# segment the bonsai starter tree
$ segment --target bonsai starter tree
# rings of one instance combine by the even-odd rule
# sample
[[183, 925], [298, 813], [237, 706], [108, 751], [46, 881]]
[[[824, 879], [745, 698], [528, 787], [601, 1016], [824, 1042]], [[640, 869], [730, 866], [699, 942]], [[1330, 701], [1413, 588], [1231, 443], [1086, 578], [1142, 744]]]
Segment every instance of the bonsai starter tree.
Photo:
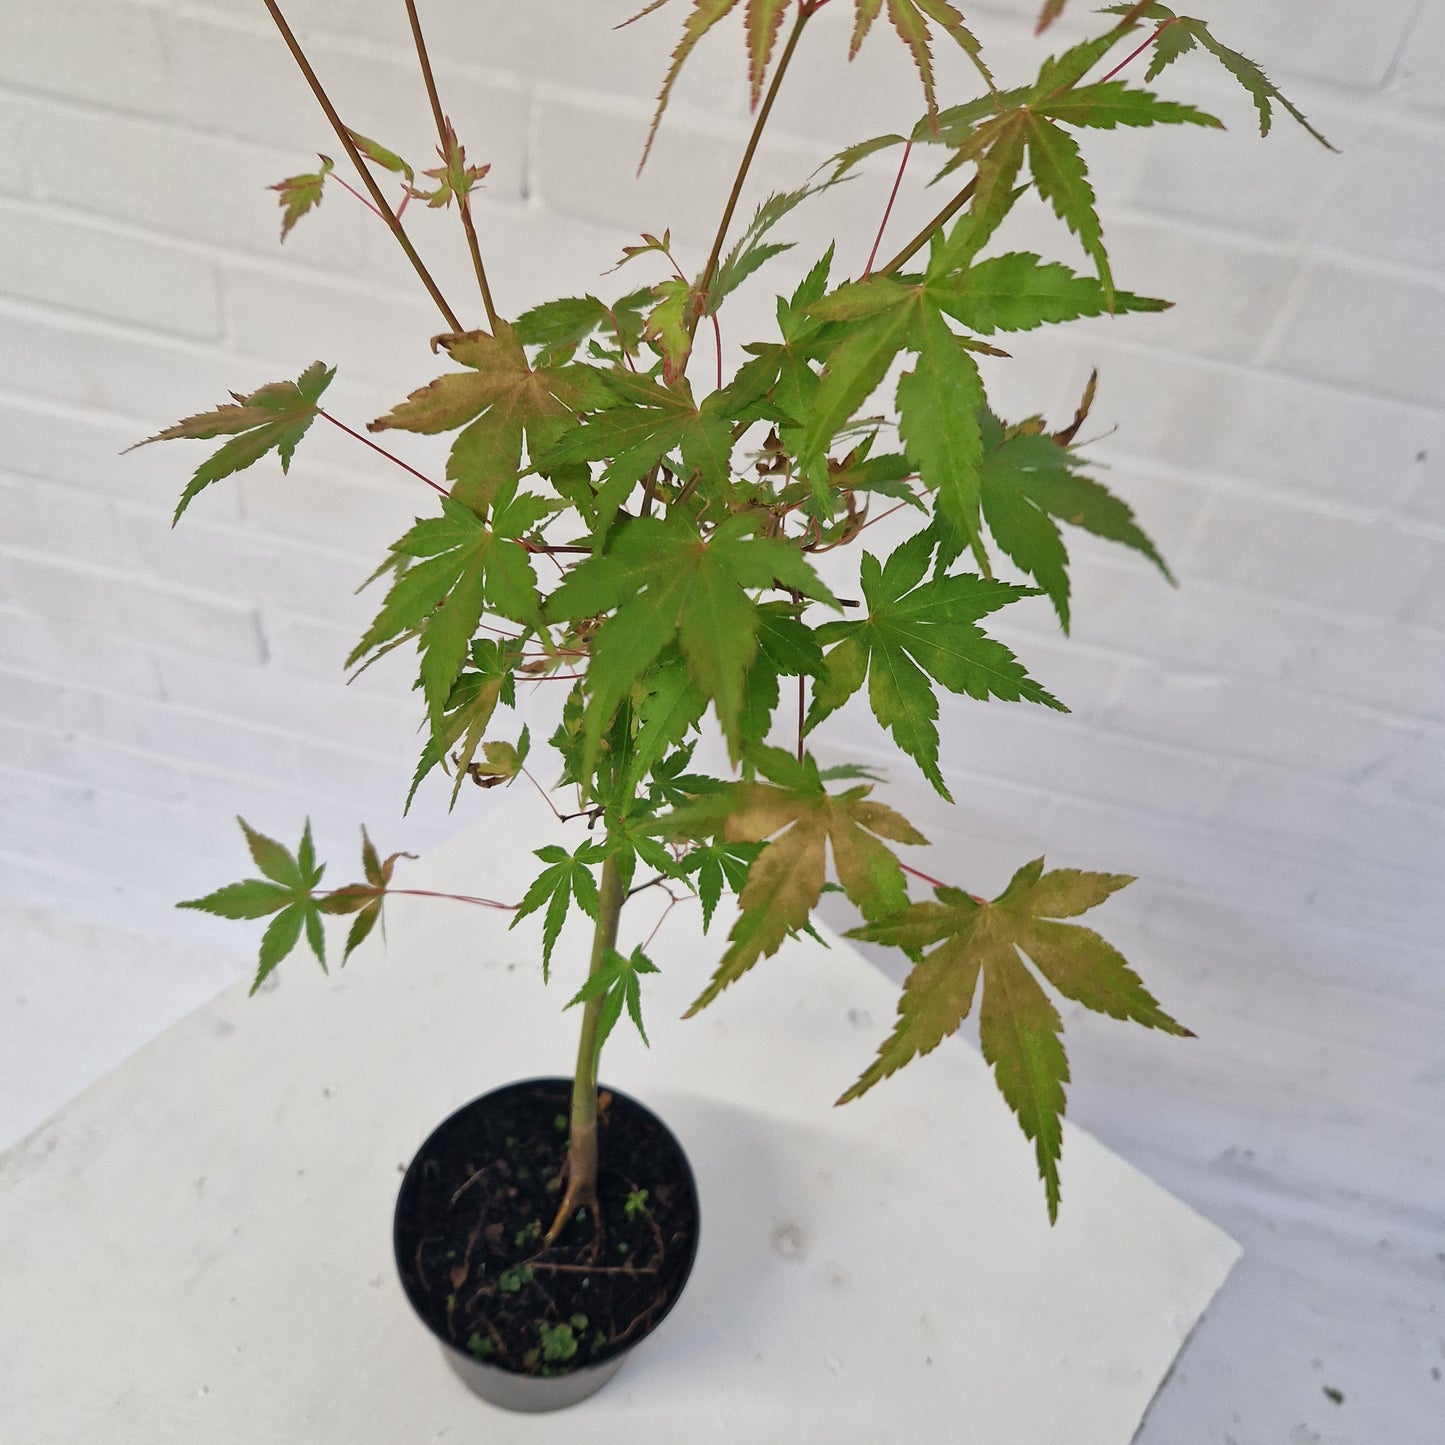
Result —
[[[440, 165], [422, 173], [342, 120], [274, 0], [263, 0], [360, 179], [356, 192], [323, 155], [319, 170], [281, 181], [282, 238], [338, 184], [370, 206], [395, 237], [445, 323], [432, 342], [446, 369], [368, 425], [370, 433], [455, 433], [442, 483], [393, 458], [438, 497], [392, 546], [375, 575], [385, 595], [348, 666], [415, 644], [425, 716], [412, 793], [435, 770], [488, 787], [526, 774], [531, 737], [496, 732], [520, 682], [560, 680], [565, 691], [547, 766], [590, 833], [576, 849], [540, 848], [541, 872], [520, 901], [466, 900], [543, 918], [543, 978], [565, 919], [579, 909], [594, 925], [589, 971], [571, 996], [582, 1022], [555, 1212], [519, 1257], [597, 1226], [598, 1056], [624, 1009], [640, 1031], [648, 940], [620, 939], [626, 901], [654, 885], [693, 891], [709, 924], [725, 892], [739, 909], [694, 1012], [809, 925], [824, 889], [839, 887], [863, 918], [848, 936], [901, 949], [912, 962], [891, 1034], [839, 1102], [854, 1099], [959, 1028], [978, 995], [982, 1052], [1034, 1150], [1051, 1219], [1057, 1213], [1066, 1062], [1059, 1015], [1040, 981], [1091, 1010], [1183, 1035], [1118, 952], [1076, 919], [1132, 880], [1026, 862], [992, 901], [915, 868], [896, 852], [927, 841], [874, 793], [876, 779], [857, 766], [820, 767], [808, 743], [856, 692], [942, 798], [938, 692], [1065, 710], [982, 625], [993, 612], [1042, 593], [1069, 629], [1068, 525], [1131, 548], [1170, 575], [1130, 508], [1087, 473], [1076, 442], [1094, 387], [1065, 427], [997, 415], [986, 396], [983, 365], [1005, 365], [1007, 334], [1086, 317], [1166, 308], [1115, 283], [1080, 141], [1120, 126], [1221, 126], [1212, 115], [1144, 88], [1187, 52], [1208, 52], [1244, 84], [1267, 134], [1277, 105], [1323, 141], [1256, 65], [1215, 38], [1206, 23], [1148, 0], [1111, 6], [1097, 36], [1044, 60], [1035, 77], [1003, 84], [950, 0], [886, 0], [887, 19], [920, 74], [922, 116], [910, 131], [861, 141], [795, 188], [771, 193], [740, 228], [734, 215], [775, 102], [825, 0], [691, 0], [660, 94], [648, 148], [680, 70], [705, 34], [741, 9], [755, 123], [702, 266], [651, 232], [624, 253], [659, 276], [619, 295], [568, 294], [508, 319], [494, 305], [471, 198], [489, 167], [471, 162], [440, 101], [414, 0], [404, 1], [438, 137]], [[230, 918], [265, 918], [256, 986], [304, 939], [325, 967], [323, 918], [351, 915], [343, 962], [380, 919], [399, 855], [382, 859], [364, 833], [362, 881], [327, 890], [308, 826], [295, 853], [241, 823], [260, 875], [182, 905]], [[902, 153], [892, 195], [816, 260], [734, 375], [724, 375], [721, 329], [728, 299], [786, 246], [773, 229], [795, 208], [889, 148]], [[366, 440], [322, 405], [335, 368], [316, 362], [290, 380], [260, 386], [151, 438], [227, 438], [185, 486], [177, 520], [203, 490], [276, 451], [283, 469], [317, 418]], [[441, 292], [402, 221], [410, 199], [459, 214], [479, 296], [460, 311]], [[943, 205], [891, 255], [881, 245], [891, 208], [915, 151], [932, 152]], [[1084, 268], [993, 245], [1002, 221], [1031, 195], [1052, 212]], [[977, 73], [977, 96], [949, 106], [936, 94], [932, 45], [959, 45]], [[837, 548], [856, 554], [856, 596], [836, 597], [812, 559]], [[914, 532], [886, 556], [867, 550], [869, 527], [897, 511], [917, 519]], [[692, 769], [693, 750], [706, 726], [724, 739], [732, 772], [719, 778]], [[885, 0], [856, 0], [853, 53], [874, 30]], [[537, 1369], [571, 1358], [550, 1345]], [[1040, 30], [1065, 7], [1049, 0]]]

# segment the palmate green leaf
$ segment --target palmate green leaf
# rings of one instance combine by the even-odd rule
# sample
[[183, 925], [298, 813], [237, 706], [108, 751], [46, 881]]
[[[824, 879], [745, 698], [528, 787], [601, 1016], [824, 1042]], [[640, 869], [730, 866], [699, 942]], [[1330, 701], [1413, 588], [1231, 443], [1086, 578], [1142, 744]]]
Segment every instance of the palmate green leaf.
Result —
[[515, 671], [523, 656], [519, 643], [481, 638], [470, 643], [469, 654], [472, 668], [464, 669], [453, 684], [440, 723], [429, 735], [405, 800], [404, 813], [408, 811], [422, 780], [436, 767], [454, 755], [454, 778], [448, 811], [454, 808], [462, 783], [472, 765], [499, 702], [511, 707], [515, 700]]
[[[930, 32], [930, 22], [948, 35], [961, 47], [992, 89], [992, 77], [982, 57], [981, 48], [960, 11], [948, 0], [886, 0], [889, 22], [912, 57], [919, 72], [929, 114], [937, 112]], [[639, 170], [645, 165], [680, 71], [701, 39], [736, 9], [741, 0], [692, 0], [679, 42], [673, 51], [648, 133]], [[752, 103], [756, 107], [785, 11], [790, 8], [790, 0], [746, 0], [745, 35]], [[853, 59], [882, 9], [885, 0], [856, 0], [856, 19], [848, 56]], [[668, 0], [653, 0], [625, 23], [629, 24], [660, 9]]]
[[300, 218], [320, 205], [324, 195], [325, 181], [334, 168], [334, 160], [324, 155], [317, 155], [322, 165], [317, 172], [300, 174], [286, 178], [268, 188], [277, 192], [283, 213], [280, 238], [283, 243]]
[[[716, 781], [704, 775], [685, 772], [697, 744], [695, 739], [675, 749], [652, 765], [645, 792], [647, 816], [665, 806], [679, 806], [699, 793], [711, 790]], [[674, 859], [664, 851], [664, 856], [669, 859], [666, 869], [670, 876], [681, 876]]]
[[808, 309], [817, 320], [849, 323], [847, 332], [831, 350], [809, 406], [798, 443], [799, 462], [805, 471], [817, 478], [824, 453], [838, 431], [846, 425], [882, 381], [892, 363], [912, 335], [922, 307], [922, 291], [880, 275], [842, 288]]
[[454, 199], [465, 205], [470, 192], [489, 172], [490, 164], [476, 166], [468, 164], [464, 147], [458, 140], [452, 123], [448, 118], [444, 123], [443, 143], [437, 148], [437, 154], [442, 162], [441, 166], [425, 171], [424, 175], [437, 183], [430, 191], [408, 183], [407, 190], [412, 197], [424, 201], [430, 208], [448, 208]]
[[[988, 336], [1000, 331], [1030, 330], [1045, 325], [1110, 313], [1109, 297], [1097, 279], [1078, 275], [1062, 263], [1045, 263], [1034, 253], [1014, 252], [992, 257], [949, 276], [930, 277], [927, 288], [929, 299], [944, 312], [978, 334]], [[1113, 296], [1112, 314], [1164, 311], [1173, 303], [1117, 290]]]
[[645, 325], [643, 314], [653, 298], [651, 288], [641, 288], [608, 305], [590, 294], [580, 297], [561, 298], [538, 305], [515, 319], [514, 330], [524, 346], [540, 348], [536, 359], [539, 366], [557, 366], [570, 360], [578, 347], [596, 333], [604, 333], [614, 339], [620, 353], [635, 354]]
[[237, 920], [253, 919], [268, 916], [286, 906], [291, 898], [291, 891], [286, 886], [258, 879], [254, 879], [225, 886], [202, 898], [183, 902], [176, 906], [207, 912], [219, 917]]
[[822, 654], [812, 628], [798, 620], [798, 608], [789, 602], [762, 603], [758, 609], [758, 654], [746, 677], [741, 732], [745, 745], [765, 741], [780, 700], [780, 679], [786, 677], [819, 676], [823, 670]]
[[685, 377], [679, 377], [673, 386], [664, 386], [646, 376], [620, 371], [593, 374], [610, 392], [611, 408], [597, 411], [541, 455], [536, 467], [544, 472], [553, 467], [582, 462], [605, 462], [604, 477], [628, 487], [673, 453], [679, 455], [684, 469], [697, 472], [704, 483], [719, 485], [727, 481], [733, 445], [729, 393], [715, 391], [698, 406]]
[[[963, 15], [947, 0], [887, 0], [888, 17], [895, 31], [909, 51], [921, 78], [926, 108], [930, 116], [936, 114], [937, 107], [928, 21], [932, 20], [964, 50], [992, 89], [992, 76], [982, 57], [981, 46], [966, 24]], [[867, 8], [863, 0], [859, 0], [860, 21]]]
[[283, 472], [288, 471], [294, 451], [319, 411], [319, 401], [336, 372], [319, 361], [307, 368], [296, 381], [269, 383], [248, 394], [232, 393], [233, 401], [211, 411], [186, 418], [135, 446], [172, 439], [212, 439], [221, 435], [232, 438], [198, 467], [183, 493], [173, 516], [174, 526], [196, 495], [213, 483], [246, 468], [273, 450], [278, 452]]
[[926, 490], [937, 492], [937, 507], [972, 536], [978, 529], [978, 475], [982, 446], [977, 417], [985, 402], [983, 383], [976, 362], [951, 331], [938, 312], [930, 309], [921, 316], [913, 339], [918, 347], [916, 365], [899, 379], [896, 397], [900, 432], [907, 455]]
[[728, 785], [666, 815], [660, 822], [665, 833], [673, 838], [717, 839], [725, 843], [767, 843], [750, 867], [740, 898], [741, 913], [729, 936], [730, 945], [706, 989], [688, 1009], [688, 1017], [706, 1005], [761, 958], [775, 953], [787, 937], [805, 927], [824, 889], [828, 852], [842, 889], [867, 918], [881, 918], [898, 911], [907, 895], [901, 865], [882, 839], [917, 846], [927, 842], [895, 811], [868, 798], [872, 787], [863, 785], [830, 795], [814, 760], [808, 755], [801, 763], [779, 749], [758, 747], [748, 754], [758, 771], [773, 782], [746, 781]]
[[[926, 105], [931, 116], [937, 111], [930, 36], [928, 21], [932, 20], [961, 47], [992, 88], [992, 78], [983, 60], [979, 43], [967, 26], [963, 16], [948, 0], [886, 0], [889, 22], [912, 56], [922, 82]], [[856, 18], [850, 48], [850, 59], [855, 57], [882, 8], [883, 0], [855, 0]]]
[[1145, 75], [1145, 80], [1152, 80], [1171, 64], [1195, 48], [1196, 41], [1186, 28], [1178, 24], [1163, 24], [1157, 32], [1150, 54], [1150, 63]]
[[575, 423], [575, 410], [611, 403], [592, 370], [582, 366], [529, 366], [518, 332], [506, 322], [498, 322], [494, 333], [479, 331], [438, 336], [432, 343], [469, 370], [446, 374], [410, 394], [407, 400], [367, 426], [372, 433], [395, 429], [433, 435], [463, 428], [452, 448], [445, 473], [454, 484], [452, 496], [478, 511], [485, 509], [505, 485], [518, 477], [524, 444], [533, 457]]
[[[1255, 62], [1217, 40], [1204, 20], [1178, 14], [1163, 4], [1149, 4], [1138, 17], [1158, 26], [1146, 79], [1152, 80], [1169, 65], [1198, 46], [1210, 53], [1250, 95], [1259, 114], [1261, 136], [1267, 136], [1272, 128], [1274, 104], [1278, 104], [1307, 132], [1328, 149], [1336, 149], [1280, 91]], [[1130, 14], [1139, 8], [1122, 4], [1107, 7], [1107, 13]]]
[[648, 792], [657, 800], [659, 787], [665, 790], [668, 776], [662, 760], [675, 749], [680, 749], [706, 710], [708, 699], [692, 679], [677, 647], [668, 647], [634, 686], [630, 698], [629, 736], [622, 766], [621, 794], [626, 797], [636, 796], [644, 781], [649, 779]]
[[321, 903], [314, 895], [326, 868], [316, 862], [310, 824], [307, 820], [298, 850], [294, 855], [280, 843], [252, 829], [243, 818], [237, 818], [254, 861], [266, 877], [228, 885], [201, 898], [181, 902], [176, 906], [233, 919], [250, 919], [275, 915], [262, 936], [258, 969], [250, 991], [253, 995], [276, 966], [291, 952], [304, 934], [322, 969], [326, 969]]
[[833, 257], [832, 245], [789, 300], [778, 299], [776, 311], [782, 343], [751, 344], [744, 348], [754, 356], [737, 374], [736, 382], [756, 387], [769, 397], [779, 413], [778, 430], [781, 446], [792, 455], [802, 455], [803, 420], [811, 416], [820, 380], [811, 363], [820, 353], [820, 335], [826, 327], [807, 314], [807, 308], [823, 298]]
[[1084, 913], [1133, 880], [1127, 876], [1059, 870], [1045, 874], [1042, 857], [1019, 869], [1004, 892], [988, 904], [954, 888], [938, 887], [935, 900], [918, 904], [849, 932], [848, 937], [901, 947], [918, 961], [904, 984], [895, 1027], [874, 1062], [838, 1102], [854, 1099], [917, 1056], [928, 1054], [969, 1015], [981, 978], [980, 1038], [985, 1059], [993, 1066], [998, 1085], [1034, 1147], [1051, 1220], [1056, 1220], [1060, 1195], [1058, 1171], [1068, 1066], [1060, 1038], [1062, 1024], [1056, 1009], [1020, 957], [1023, 953], [1056, 990], [1090, 1009], [1183, 1037], [1190, 1033], [1162, 1010], [1118, 952], [1089, 928], [1054, 921]]
[[682, 861], [684, 874], [697, 876], [697, 892], [702, 908], [704, 934], [708, 931], [724, 889], [736, 894], [744, 888], [750, 867], [765, 846], [759, 843], [731, 843], [714, 840], [690, 849]]
[[532, 883], [512, 919], [511, 927], [545, 905], [543, 937], [543, 980], [548, 979], [551, 955], [574, 897], [580, 909], [590, 918], [597, 919], [599, 897], [596, 881], [591, 870], [606, 857], [608, 851], [604, 845], [585, 841], [573, 854], [553, 844], [534, 851], [546, 866]]
[[[981, 472], [981, 500], [984, 520], [1001, 550], [1049, 595], [1066, 633], [1070, 625], [1070, 591], [1066, 553], [1057, 523], [1063, 522], [1132, 548], [1153, 563], [1172, 585], [1175, 579], [1154, 544], [1139, 527], [1129, 506], [1098, 482], [1080, 473], [1071, 450], [1046, 434], [1006, 430], [992, 414], [983, 415], [985, 446]], [[945, 555], [956, 555], [966, 539], [960, 539]]]
[[700, 298], [700, 314], [705, 317], [715, 315], [724, 299], [770, 259], [792, 248], [793, 243], [764, 242], [763, 238], [790, 213], [808, 199], [828, 189], [842, 177], [835, 176], [826, 181], [802, 186], [792, 191], [772, 193], [760, 203], [744, 232], [720, 263], [705, 295]]
[[1081, 246], [1094, 262], [1109, 305], [1113, 306], [1115, 290], [1096, 206], [1096, 200], [1078, 144], [1060, 126], [1032, 113], [1026, 123], [1029, 166], [1037, 190], [1079, 240]]
[[1150, 91], [1133, 88], [1123, 81], [1111, 81], [1071, 89], [1047, 101], [1035, 103], [1031, 108], [1036, 112], [1074, 127], [1112, 129], [1118, 126], [1147, 127], [1159, 124], [1189, 124], [1223, 130], [1223, 123], [1214, 116], [1182, 103], [1160, 99]]
[[810, 730], [868, 682], [870, 704], [875, 715], [943, 797], [951, 799], [939, 769], [936, 686], [977, 698], [1035, 702], [1064, 712], [1068, 709], [1029, 676], [1008, 648], [984, 634], [975, 621], [1034, 591], [970, 574], [938, 577], [924, 583], [933, 547], [932, 536], [924, 531], [900, 546], [883, 565], [865, 552], [860, 575], [869, 616], [861, 620], [824, 624], [816, 630], [820, 642], [831, 649], [825, 655], [826, 674], [815, 687], [806, 725]]
[[641, 1014], [641, 976], [661, 971], [638, 946], [629, 957], [612, 948], [606, 949], [601, 965], [587, 980], [565, 1007], [570, 1008], [594, 999], [603, 999], [598, 1018], [591, 1069], [595, 1079], [603, 1046], [618, 1021], [625, 1006], [644, 1045], [650, 1047]]
[[442, 733], [444, 715], [484, 610], [529, 625], [537, 621], [540, 602], [529, 556], [513, 537], [535, 523], [535, 500], [508, 485], [495, 499], [493, 525], [489, 527], [471, 509], [450, 498], [442, 498], [443, 516], [419, 521], [393, 547], [389, 567], [397, 574], [378, 614], [346, 662], [350, 667], [401, 635], [418, 633], [421, 656], [420, 675], [433, 732]]
[[[631, 892], [640, 861], [662, 878], [682, 878], [681, 867], [674, 855], [656, 836], [655, 810], [637, 798], [620, 798], [613, 796], [606, 804], [607, 841], [609, 852], [616, 858], [623, 893]], [[713, 782], [708, 779], [698, 779], [705, 791]]]
[[969, 208], [971, 248], [949, 264], [965, 264], [983, 247], [1005, 218], [1017, 197], [1017, 181], [1025, 156], [1029, 113], [1024, 105], [1018, 104], [972, 127], [963, 127], [966, 133], [950, 162], [939, 172], [938, 180], [968, 162], [975, 166], [974, 191]]
[[318, 900], [319, 914], [343, 916], [354, 915], [346, 942], [342, 960], [343, 968], [352, 954], [380, 923], [384, 926], [383, 908], [386, 892], [390, 886], [395, 865], [399, 857], [416, 858], [413, 853], [394, 852], [383, 861], [363, 826], [362, 833], [362, 853], [364, 882], [348, 885], [332, 891]]
[[671, 512], [666, 517], [635, 519], [616, 530], [608, 553], [591, 557], [575, 567], [546, 603], [548, 619], [573, 621], [613, 612], [595, 633], [587, 676], [588, 705], [584, 719], [583, 769], [590, 774], [600, 736], [638, 679], [675, 639], [690, 679], [712, 701], [724, 733], [736, 753], [745, 676], [757, 654], [758, 608], [747, 592], [783, 585], [820, 601], [835, 601], [799, 551], [786, 541], [752, 536], [756, 517], [729, 517], [705, 540], [687, 517]]
[[[1115, 80], [1079, 88], [1078, 81], [1128, 32], [1125, 24], [1045, 61], [1033, 87], [983, 99], [941, 114], [938, 134], [956, 153], [939, 174], [943, 177], [966, 163], [977, 167], [969, 214], [971, 226], [950, 236], [948, 270], [971, 259], [994, 233], [1017, 197], [1016, 181], [1026, 158], [1035, 188], [1078, 239], [1095, 264], [1107, 301], [1113, 296], [1113, 284], [1093, 192], [1078, 145], [1062, 126], [1110, 128], [1120, 125], [1191, 124], [1219, 128], [1219, 120], [1193, 107], [1168, 101]], [[961, 251], [960, 234], [968, 240]]]

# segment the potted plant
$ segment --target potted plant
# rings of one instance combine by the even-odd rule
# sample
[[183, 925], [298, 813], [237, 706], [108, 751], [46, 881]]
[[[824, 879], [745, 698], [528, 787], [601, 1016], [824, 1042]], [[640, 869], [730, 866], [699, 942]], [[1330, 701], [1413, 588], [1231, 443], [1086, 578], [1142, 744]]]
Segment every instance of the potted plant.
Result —
[[[409, 1295], [477, 1389], [517, 1408], [550, 1408], [586, 1394], [664, 1314], [684, 1281], [697, 1239], [697, 1204], [686, 1162], [657, 1119], [597, 1083], [602, 1046], [625, 1011], [640, 1032], [649, 943], [622, 933], [626, 900], [655, 885], [694, 892], [709, 923], [724, 893], [737, 894], [738, 912], [694, 1012], [802, 931], [827, 887], [840, 890], [863, 918], [849, 936], [899, 948], [912, 960], [893, 1030], [839, 1102], [853, 1099], [960, 1027], [978, 995], [982, 1050], [1035, 1152], [1050, 1217], [1057, 1213], [1066, 1066], [1059, 1015], [1040, 981], [1087, 1008], [1184, 1036], [1117, 951], [1076, 919], [1132, 880], [1026, 862], [992, 901], [911, 865], [896, 850], [926, 845], [859, 766], [820, 767], [808, 739], [856, 693], [940, 795], [938, 693], [1064, 709], [980, 623], [1023, 597], [1045, 595], [1069, 628], [1066, 523], [1131, 548], [1170, 573], [1128, 506], [1086, 472], [1077, 446], [1093, 383], [1067, 426], [996, 415], [983, 381], [1009, 333], [1084, 317], [1162, 310], [1168, 303], [1120, 289], [1113, 276], [1079, 138], [1120, 126], [1220, 126], [1215, 117], [1145, 87], [1187, 51], [1208, 51], [1244, 84], [1268, 133], [1276, 104], [1321, 138], [1253, 63], [1215, 38], [1205, 23], [1150, 2], [1114, 5], [1096, 36], [1043, 60], [1036, 77], [1003, 86], [949, 0], [887, 0], [888, 21], [918, 66], [923, 114], [911, 131], [862, 141], [734, 225], [762, 133], [822, 0], [692, 0], [657, 106], [649, 147], [679, 71], [705, 33], [741, 9], [756, 120], [706, 259], [694, 270], [664, 230], [625, 250], [661, 276], [616, 296], [568, 295], [507, 319], [495, 308], [470, 197], [488, 167], [471, 163], [440, 101], [414, 0], [404, 0], [439, 140], [437, 168], [418, 170], [342, 121], [275, 1], [263, 0], [358, 174], [366, 202], [395, 236], [443, 319], [444, 371], [369, 425], [370, 432], [455, 433], [442, 482], [393, 457], [438, 496], [378, 567], [385, 598], [347, 665], [416, 644], [425, 738], [410, 795], [435, 771], [490, 787], [527, 775], [532, 738], [494, 732], [520, 681], [561, 680], [551, 765], [557, 818], [587, 818], [585, 842], [539, 849], [540, 874], [521, 900], [465, 900], [542, 918], [542, 979], [565, 919], [579, 911], [593, 923], [590, 965], [567, 989], [581, 1020], [575, 1077], [513, 1086], [458, 1112], [425, 1145], [404, 1180], [397, 1216], [397, 1256]], [[725, 376], [720, 318], [731, 295], [785, 249], [774, 229], [797, 207], [890, 148], [900, 152], [895, 197], [915, 151], [932, 151], [945, 205], [892, 255], [882, 246], [892, 195], [843, 240], [868, 261], [852, 275], [831, 245], [777, 307], [777, 329]], [[259, 876], [183, 904], [228, 918], [265, 919], [256, 986], [304, 939], [325, 968], [324, 918], [350, 915], [343, 964], [380, 918], [400, 854], [383, 859], [363, 832], [363, 879], [325, 889], [308, 824], [294, 853], [241, 822]], [[275, 451], [283, 468], [318, 417], [377, 447], [322, 406], [334, 369], [319, 362], [151, 437], [226, 439], [185, 486], [176, 519], [204, 489]], [[458, 212], [478, 285], [470, 328], [427, 270], [402, 219], [408, 200]], [[1086, 270], [996, 245], [999, 225], [1031, 193], [1053, 212]], [[933, 44], [958, 44], [978, 74], [977, 97], [946, 107], [935, 91]], [[326, 156], [317, 170], [279, 183], [284, 236], [341, 178]], [[898, 511], [917, 527], [885, 556], [868, 550], [868, 528]], [[819, 575], [817, 556], [840, 549], [856, 559], [845, 598]], [[692, 763], [703, 733], [721, 738], [731, 768], [714, 777]], [[882, 0], [856, 0], [853, 52], [875, 27]], [[1064, 8], [1049, 0], [1040, 30]]]

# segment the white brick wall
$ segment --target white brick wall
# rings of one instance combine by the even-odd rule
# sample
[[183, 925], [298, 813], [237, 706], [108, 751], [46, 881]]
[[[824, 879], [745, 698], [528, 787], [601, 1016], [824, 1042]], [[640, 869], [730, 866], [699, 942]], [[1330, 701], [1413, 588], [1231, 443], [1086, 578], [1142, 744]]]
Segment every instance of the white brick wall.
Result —
[[[1066, 414], [1092, 365], [1101, 367], [1098, 452], [1178, 570], [1178, 592], [1116, 549], [1077, 547], [1075, 638], [1061, 641], [1046, 608], [1020, 609], [999, 631], [1077, 711], [1072, 718], [950, 702], [943, 749], [961, 804], [951, 816], [897, 766], [898, 799], [983, 887], [996, 887], [1029, 851], [1142, 876], [1116, 914], [1167, 1000], [1217, 1040], [1187, 1059], [1081, 1024], [1079, 1116], [1106, 1136], [1219, 1178], [1223, 1148], [1253, 1149], [1281, 1189], [1365, 1193], [1378, 1210], [1429, 1205], [1420, 1180], [1445, 1149], [1437, 1041], [1445, 1016], [1440, 879], [1445, 856], [1445, 37], [1445, 0], [1199, 0], [1223, 36], [1258, 58], [1344, 150], [1329, 157], [1283, 118], [1261, 145], [1249, 100], [1203, 64], [1183, 63], [1168, 84], [1224, 116], [1230, 132], [1100, 135], [1091, 150], [1122, 284], [1178, 299], [1170, 314], [1018, 339], [1016, 365], [994, 368], [1008, 403]], [[240, 866], [232, 812], [292, 838], [309, 808], [341, 865], [363, 818], [379, 841], [423, 845], [450, 830], [438, 800], [403, 825], [395, 815], [412, 762], [414, 710], [400, 666], [344, 688], [339, 660], [376, 600], [350, 591], [425, 499], [377, 458], [332, 433], [308, 439], [288, 479], [272, 466], [208, 492], [174, 536], [166, 522], [197, 448], [121, 449], [178, 416], [322, 357], [340, 364], [335, 410], [358, 423], [433, 373], [425, 338], [441, 324], [382, 228], [339, 191], [279, 250], [272, 182], [337, 148], [258, 5], [247, 0], [15, 0], [0, 12], [0, 905], [27, 909], [15, 937], [34, 940], [36, 909], [156, 937], [195, 937], [236, 966], [243, 941], [165, 906]], [[494, 162], [479, 220], [503, 309], [596, 284], [628, 230], [668, 226], [691, 256], [705, 246], [747, 125], [737, 35], [704, 42], [640, 184], [631, 175], [681, 8], [613, 36], [631, 0], [428, 1], [442, 93], [474, 158]], [[760, 161], [787, 185], [848, 140], [908, 123], [916, 102], [909, 65], [881, 35], [847, 74], [848, 6], [825, 10]], [[405, 42], [403, 7], [388, 0], [292, 0], [293, 21], [356, 127], [427, 162], [434, 143]], [[799, 235], [865, 214], [841, 251], [859, 264], [891, 177], [886, 164], [824, 198]], [[1035, 55], [1031, 0], [989, 0], [969, 11], [1005, 71]], [[476, 313], [454, 220], [414, 208], [407, 219], [445, 288]], [[1157, 1110], [1137, 1124], [1137, 1056], [1162, 1069]], [[30, 990], [45, 956], [5, 951], [0, 978]], [[937, 201], [906, 193], [889, 235], [901, 240]], [[1070, 258], [1068, 238], [1021, 216], [1018, 237]], [[868, 714], [851, 712], [838, 749], [878, 746]], [[1316, 1129], [1313, 1084], [1357, 1123]], [[1354, 995], [1406, 989], [1411, 1004], [1374, 1013]], [[1342, 1030], [1362, 1053], [1336, 1068], [1327, 1041]], [[767, 323], [766, 280], [743, 305]], [[1392, 1058], [1389, 1081], [1358, 1061]]]

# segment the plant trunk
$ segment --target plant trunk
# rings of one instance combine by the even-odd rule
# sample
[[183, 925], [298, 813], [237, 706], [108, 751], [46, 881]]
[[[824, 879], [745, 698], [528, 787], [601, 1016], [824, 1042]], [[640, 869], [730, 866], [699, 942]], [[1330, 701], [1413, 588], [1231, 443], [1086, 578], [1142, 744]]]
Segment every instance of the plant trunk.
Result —
[[[604, 998], [600, 996], [585, 1002], [573, 1089], [565, 1193], [545, 1239], [551, 1245], [578, 1210], [586, 1207], [595, 1224], [598, 1218], [596, 1189], [598, 1166], [597, 1111], [597, 1031]], [[619, 864], [615, 854], [604, 860], [599, 888], [599, 905], [588, 978], [602, 968], [607, 952], [615, 948], [624, 894]]]

